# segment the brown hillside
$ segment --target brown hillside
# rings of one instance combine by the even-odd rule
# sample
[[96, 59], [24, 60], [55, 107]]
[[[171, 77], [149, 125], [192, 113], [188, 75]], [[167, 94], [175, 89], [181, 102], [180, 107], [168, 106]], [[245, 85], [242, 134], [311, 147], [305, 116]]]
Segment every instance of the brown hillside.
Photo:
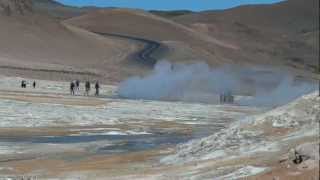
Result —
[[[32, 11], [21, 10], [25, 13], [20, 13], [20, 7], [26, 7], [19, 3], [28, 1], [15, 1], [19, 4], [14, 4], [13, 1], [7, 1], [1, 0], [1, 5], [8, 5], [12, 9], [10, 14], [4, 13], [5, 9], [1, 9], [0, 22], [0, 67], [1, 73], [12, 75], [29, 76], [40, 78], [55, 79], [64, 79], [77, 78], [86, 79], [88, 75], [96, 74], [96, 77], [91, 77], [111, 81], [118, 81], [137, 71], [134, 67], [127, 67], [127, 56], [132, 52], [139, 48], [136, 44], [118, 39], [102, 37], [72, 26], [63, 24], [49, 16]], [[32, 9], [31, 6], [26, 9]]]
[[[131, 40], [112, 37], [104, 37], [90, 32], [98, 32], [118, 34], [148, 39], [160, 42], [170, 50], [164, 53], [166, 59], [176, 62], [192, 62], [207, 61], [211, 66], [234, 63], [242, 65], [251, 65], [264, 64], [291, 69], [300, 74], [308, 76], [314, 76], [317, 68], [319, 49], [319, 11], [318, 7], [319, 1], [315, 0], [291, 0], [271, 5], [260, 5], [244, 6], [222, 11], [209, 11], [198, 13], [188, 13], [184, 15], [170, 16], [171, 19], [162, 18], [167, 16], [161, 12], [161, 17], [141, 10], [119, 9], [104, 9], [96, 10], [89, 8], [90, 10], [64, 6], [51, 0], [0, 0], [0, 67], [2, 73], [13, 75], [28, 75], [32, 76], [58, 79], [65, 78], [66, 74], [72, 78], [87, 78], [93, 75], [107, 81], [118, 81], [130, 75], [144, 72], [148, 68], [130, 62], [133, 53], [142, 48], [142, 44]], [[63, 21], [59, 19], [73, 18]], [[53, 71], [45, 72], [46, 68]], [[36, 69], [41, 70], [34, 73]]]
[[225, 23], [232, 23], [237, 22], [254, 27], [259, 28], [263, 28], [270, 31], [280, 31], [293, 32], [310, 31], [319, 28], [319, 21], [318, 23], [319, 15], [319, 0], [290, 0], [271, 5], [252, 5], [242, 6], [235, 8], [227, 10], [219, 11], [207, 11], [195, 14], [196, 13], [179, 16], [174, 19], [184, 24], [197, 23], [212, 23], [225, 21]]
[[317, 22], [318, 6], [318, 1], [314, 0], [291, 0], [286, 2], [270, 5], [256, 5], [244, 6], [228, 10], [220, 11], [209, 11], [198, 13], [192, 13], [185, 15], [175, 17], [172, 21], [143, 11], [122, 9], [102, 10], [89, 13], [83, 16], [77, 17], [67, 21], [67, 22], [79, 27], [93, 31], [123, 34], [164, 42], [172, 51], [167, 58], [173, 61], [205, 61], [212, 65], [220, 64], [233, 63], [244, 65], [252, 65], [263, 64], [291, 69], [305, 75], [316, 72], [318, 56], [318, 41], [314, 41], [318, 34], [319, 26]]
[[[125, 9], [105, 9], [92, 12], [82, 16], [73, 18], [65, 22], [94, 32], [102, 32], [127, 35], [131, 36], [144, 38], [161, 42], [168, 46], [172, 51], [167, 56], [170, 60], [182, 62], [183, 61], [196, 61], [201, 60], [209, 62], [211, 64], [218, 64], [224, 61], [218, 50], [221, 49], [225, 49], [225, 51], [234, 50], [233, 46], [217, 40], [204, 34], [196, 32], [192, 29], [164, 18], [152, 14], [144, 11]], [[177, 54], [177, 49], [179, 50], [179, 54]]]
[[311, 72], [316, 72], [319, 52], [319, 0], [290, 0], [272, 5], [254, 5], [238, 7], [233, 9], [222, 11], [208, 11], [195, 14], [196, 13], [176, 17], [174, 20], [191, 28], [197, 31], [211, 36], [217, 38], [222, 41], [228, 42], [240, 48], [240, 53], [247, 58], [243, 59], [235, 57], [240, 61], [248, 61], [254, 63], [260, 63], [284, 65], [291, 68]]

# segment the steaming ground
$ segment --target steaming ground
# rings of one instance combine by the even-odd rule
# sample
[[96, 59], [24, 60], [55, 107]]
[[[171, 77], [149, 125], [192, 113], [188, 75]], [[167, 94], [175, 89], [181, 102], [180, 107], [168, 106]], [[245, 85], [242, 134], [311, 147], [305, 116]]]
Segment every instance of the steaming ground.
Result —
[[298, 97], [304, 94], [309, 93], [317, 89], [317, 84], [313, 82], [296, 78], [287, 71], [279, 69], [279, 70], [263, 67], [250, 68], [231, 66], [218, 67], [212, 69], [206, 63], [188, 64], [172, 64], [166, 61], [160, 61], [155, 67], [153, 72], [149, 75], [145, 77], [133, 77], [120, 84], [119, 91], [119, 95], [126, 98], [135, 99], [162, 100], [171, 100], [189, 102], [200, 102], [212, 104], [219, 104], [219, 95], [228, 92], [237, 96], [235, 103], [239, 105], [262, 106], [276, 106], [285, 104]]
[[91, 178], [100, 173], [109, 175], [115, 172], [120, 176], [132, 172], [133, 167], [140, 171], [154, 167], [159, 164], [158, 158], [170, 153], [176, 144], [186, 142], [190, 140], [207, 136], [226, 127], [231, 123], [249, 115], [258, 114], [265, 109], [241, 106], [204, 104], [199, 103], [171, 102], [148, 100], [133, 100], [117, 98], [117, 87], [102, 85], [101, 98], [80, 96], [84, 89], [75, 96], [69, 96], [69, 83], [51, 81], [37, 80], [38, 88], [32, 89], [29, 83], [27, 89], [19, 88], [21, 78], [1, 76], [0, 81], [0, 175], [36, 175], [41, 178], [60, 177], [68, 178], [69, 174], [73, 179], [76, 174], [86, 178], [88, 172]]
[[[245, 126], [253, 121], [248, 117], [264, 117], [269, 115], [258, 116], [274, 105], [281, 104], [301, 93], [306, 93], [313, 88], [312, 84], [288, 80], [288, 76], [279, 73], [248, 71], [244, 69], [234, 71], [233, 66], [211, 70], [206, 64], [186, 65], [171, 65], [165, 61], [157, 65], [154, 73], [143, 78], [134, 78], [122, 83], [119, 87], [102, 85], [101, 97], [82, 97], [83, 89], [74, 96], [69, 96], [69, 82], [37, 80], [38, 87], [34, 90], [29, 83], [27, 90], [19, 87], [21, 78], [0, 76], [0, 175], [32, 175], [41, 178], [76, 178], [95, 179], [101, 177], [111, 179], [115, 177], [122, 179], [167, 179], [166, 173], [169, 177], [203, 179], [217, 177], [224, 179], [236, 179], [270, 171], [275, 165], [270, 162], [266, 163], [249, 163], [245, 166], [234, 163], [229, 163], [227, 157], [245, 158], [249, 162], [257, 162], [250, 156], [262, 149], [268, 149], [272, 152], [284, 152], [277, 143], [277, 138], [273, 139], [263, 135], [263, 122], [256, 132]], [[294, 133], [284, 137], [290, 138], [297, 136], [299, 140], [308, 142], [313, 139], [314, 131], [305, 131], [298, 128], [289, 129], [301, 124], [285, 113], [284, 107], [284, 116], [272, 120], [273, 128], [267, 128], [264, 134], [273, 133], [279, 134]], [[218, 94], [231, 89], [237, 96], [235, 105], [221, 105], [216, 102]], [[305, 105], [298, 105], [315, 112], [313, 105], [303, 101]], [[278, 99], [271, 103], [258, 95], [263, 95]], [[293, 148], [299, 142], [295, 141], [283, 141]], [[255, 81], [244, 86], [240, 82], [253, 81], [247, 77], [254, 77]], [[302, 110], [301, 117], [311, 117]], [[221, 167], [214, 173], [210, 173], [212, 168]], [[247, 131], [238, 130], [239, 124]], [[258, 85], [267, 83], [269, 88]], [[200, 166], [192, 164], [199, 160], [203, 160], [198, 162]], [[311, 127], [318, 121], [312, 120]], [[278, 111], [271, 111], [270, 114], [277, 114]], [[184, 90], [173, 93], [178, 88]], [[188, 173], [179, 169], [188, 169]], [[127, 97], [131, 99], [123, 99], [118, 97]], [[239, 83], [233, 87], [231, 83]], [[215, 164], [222, 159], [221, 164]], [[245, 102], [251, 106], [244, 106]]]
[[[37, 89], [30, 88], [32, 80], [28, 80], [28, 89], [21, 89], [19, 85], [22, 78], [1, 76], [0, 81], [0, 175], [35, 175], [41, 178], [85, 178], [90, 179], [100, 177], [127, 179], [167, 179], [163, 172], [168, 172], [170, 177], [203, 179], [215, 177], [223, 177], [224, 179], [245, 177], [269, 171], [274, 164], [265, 164], [258, 162], [259, 166], [250, 163], [245, 166], [229, 163], [219, 165], [221, 169], [215, 173], [207, 173], [218, 164], [212, 164], [211, 160], [223, 159], [227, 161], [229, 157], [243, 158], [242, 155], [266, 148], [273, 152], [280, 152], [278, 144], [265, 136], [259, 131], [238, 131], [239, 124], [248, 124], [248, 117], [257, 117], [272, 106], [285, 103], [302, 94], [310, 91], [314, 88], [311, 82], [293, 80], [288, 74], [258, 69], [251, 70], [228, 67], [211, 69], [205, 64], [183, 65], [173, 65], [164, 61], [157, 65], [154, 71], [150, 76], [133, 78], [121, 83], [119, 87], [106, 85], [102, 86], [101, 97], [82, 97], [83, 89], [74, 96], [69, 96], [69, 82], [37, 80]], [[282, 134], [289, 132], [295, 133], [291, 126], [297, 127], [298, 122], [290, 120], [290, 115], [272, 120], [274, 126], [280, 130], [266, 130]], [[218, 105], [219, 92], [232, 91], [236, 96], [236, 105]], [[309, 134], [296, 128], [299, 137], [307, 141], [314, 136], [313, 130]], [[180, 172], [179, 168], [188, 168], [190, 173]], [[198, 160], [202, 160], [198, 166], [189, 165]], [[211, 141], [218, 143], [210, 145], [207, 139], [216, 139]], [[303, 117], [312, 117], [304, 114], [300, 112]], [[179, 143], [178, 149], [173, 148]], [[200, 138], [211, 136], [206, 139]], [[295, 141], [284, 141], [290, 143]], [[225, 152], [223, 147], [227, 147]]]

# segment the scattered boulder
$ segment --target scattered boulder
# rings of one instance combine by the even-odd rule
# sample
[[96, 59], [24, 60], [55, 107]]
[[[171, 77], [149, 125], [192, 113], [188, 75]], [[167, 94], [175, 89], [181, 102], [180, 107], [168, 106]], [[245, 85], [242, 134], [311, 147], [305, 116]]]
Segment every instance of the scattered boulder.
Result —
[[302, 161], [302, 157], [297, 153], [295, 149], [291, 149], [288, 154], [288, 160], [293, 163], [296, 164], [300, 164]]

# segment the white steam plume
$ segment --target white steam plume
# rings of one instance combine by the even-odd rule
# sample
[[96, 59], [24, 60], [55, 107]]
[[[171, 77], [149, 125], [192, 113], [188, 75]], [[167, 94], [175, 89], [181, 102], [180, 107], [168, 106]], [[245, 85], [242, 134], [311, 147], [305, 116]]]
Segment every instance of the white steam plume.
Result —
[[261, 106], [265, 105], [269, 106], [280, 105], [286, 103], [303, 94], [316, 89], [316, 85], [312, 83], [308, 82], [297, 83], [290, 74], [264, 68], [247, 68], [232, 66], [227, 66], [211, 69], [206, 63], [188, 64], [177, 64], [173, 65], [166, 61], [160, 61], [155, 67], [152, 73], [145, 77], [132, 77], [120, 84], [118, 91], [120, 97], [135, 99], [160, 100], [172, 100], [211, 103], [219, 103], [219, 95], [225, 92], [229, 92], [235, 95], [251, 95], [251, 98], [238, 98], [236, 103], [243, 105], [257, 105]]

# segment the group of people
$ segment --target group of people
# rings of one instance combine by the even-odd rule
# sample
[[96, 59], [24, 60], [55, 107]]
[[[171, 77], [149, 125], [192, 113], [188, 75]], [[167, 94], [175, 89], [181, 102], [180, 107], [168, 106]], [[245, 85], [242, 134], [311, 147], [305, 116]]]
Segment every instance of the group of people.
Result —
[[[78, 80], [74, 80], [76, 81], [71, 81], [70, 86], [70, 91], [71, 95], [75, 95], [76, 90], [77, 91], [80, 91], [80, 81]], [[91, 88], [91, 84], [90, 81], [86, 81], [85, 84], [85, 94], [84, 94], [85, 96], [89, 96]], [[100, 85], [98, 81], [96, 81], [94, 86], [95, 90], [95, 96], [99, 96]]]
[[[27, 81], [26, 80], [22, 80], [21, 83], [21, 88], [27, 88]], [[33, 81], [32, 86], [34, 88], [36, 88], [36, 81]]]
[[220, 94], [220, 103], [225, 104], [223, 103], [232, 104], [234, 103], [234, 97], [230, 91], [226, 91], [228, 92], [224, 92]]
[[[71, 95], [74, 95], [77, 94], [75, 93], [80, 91], [80, 82], [79, 80], [75, 80], [70, 83], [70, 91]], [[85, 96], [89, 96], [91, 88], [91, 84], [90, 81], [86, 81], [85, 84]], [[96, 81], [94, 86], [95, 90], [95, 96], [99, 96], [100, 85], [98, 81]], [[27, 88], [27, 84], [29, 84], [26, 80], [22, 80], [21, 83], [21, 88]], [[32, 86], [34, 88], [36, 88], [36, 81], [33, 81]]]

